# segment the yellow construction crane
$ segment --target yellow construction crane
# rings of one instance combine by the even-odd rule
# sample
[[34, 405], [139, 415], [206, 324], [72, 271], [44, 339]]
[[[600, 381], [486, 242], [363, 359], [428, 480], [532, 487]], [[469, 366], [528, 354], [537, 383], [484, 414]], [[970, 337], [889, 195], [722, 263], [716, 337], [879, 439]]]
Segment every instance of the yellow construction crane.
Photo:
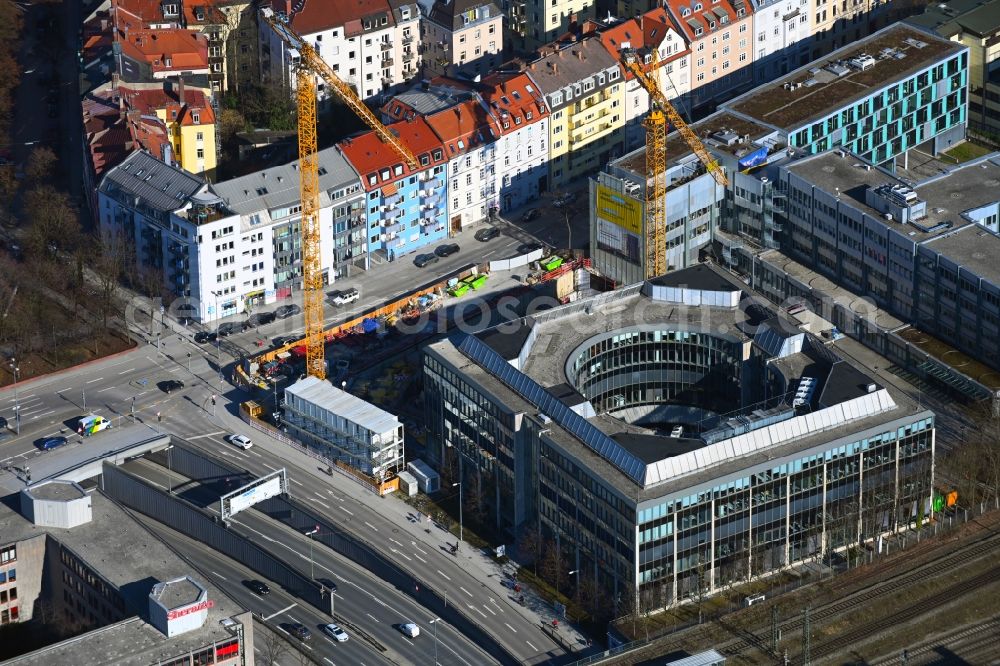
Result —
[[[713, 159], [697, 136], [687, 125], [662, 92], [657, 80], [644, 70], [634, 49], [625, 49], [622, 53], [622, 62], [649, 94], [652, 108], [644, 121], [646, 132], [646, 166], [647, 176], [646, 197], [646, 260], [645, 275], [647, 279], [664, 274], [667, 270], [665, 238], [666, 228], [666, 140], [668, 120], [675, 127], [687, 144], [719, 184], [727, 187], [729, 182], [721, 166]], [[653, 73], [657, 71], [659, 60], [657, 49], [651, 50]]]
[[391, 148], [397, 152], [412, 170], [419, 167], [418, 160], [406, 146], [384, 126], [347, 83], [341, 80], [332, 69], [319, 55], [316, 50], [269, 8], [261, 9], [261, 18], [291, 50], [298, 53], [299, 58], [296, 70], [296, 90], [300, 185], [302, 215], [300, 223], [302, 242], [305, 336], [307, 350], [306, 359], [306, 374], [322, 379], [326, 377], [322, 276], [319, 219], [319, 174], [316, 120], [317, 90], [315, 76], [321, 77], [333, 92], [367, 124]]

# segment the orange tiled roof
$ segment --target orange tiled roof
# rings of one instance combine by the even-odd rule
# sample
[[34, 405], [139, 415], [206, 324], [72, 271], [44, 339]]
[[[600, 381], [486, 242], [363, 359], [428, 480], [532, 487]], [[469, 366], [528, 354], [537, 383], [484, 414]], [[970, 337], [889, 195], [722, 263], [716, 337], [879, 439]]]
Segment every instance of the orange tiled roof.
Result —
[[[727, 17], [728, 24], [735, 23], [745, 17], [740, 17], [729, 0], [720, 0], [716, 2], [709, 0], [664, 0], [664, 4], [670, 12], [675, 24], [689, 43], [705, 38], [715, 32], [710, 28], [709, 21], [714, 21], [717, 30], [723, 27], [720, 23], [717, 11], [723, 12]], [[741, 3], [737, 0], [738, 4], [745, 10], [744, 16], [748, 16], [752, 13], [752, 9], [748, 3]], [[695, 35], [692, 23], [702, 26], [702, 35]], [[696, 11], [695, 7], [700, 4], [702, 8]], [[684, 16], [684, 10], [690, 10], [688, 14]]]
[[395, 25], [395, 21], [388, 0], [272, 0], [271, 5], [275, 12], [290, 14], [292, 27], [303, 36], [341, 26], [347, 26], [350, 33], [360, 32], [363, 18], [386, 16], [387, 26]]
[[[382, 186], [386, 182], [392, 182], [413, 173], [390, 147], [381, 141], [374, 132], [367, 132], [356, 137], [346, 139], [338, 144], [340, 151], [362, 177], [362, 182], [368, 191]], [[422, 168], [448, 164], [441, 141], [424, 118], [418, 116], [412, 120], [393, 123], [388, 127], [415, 156], [422, 161], [426, 158], [426, 163]], [[376, 175], [378, 179], [375, 185], [370, 185], [369, 175]], [[382, 177], [384, 171], [390, 171], [387, 178]], [[400, 167], [398, 175], [396, 166]]]
[[[208, 69], [208, 54], [207, 37], [202, 33], [180, 29], [168, 29], [166, 30], [139, 30], [127, 31], [121, 35], [122, 50], [133, 59], [145, 62], [151, 66], [154, 72], [162, 71]], [[169, 58], [170, 65], [166, 65]]]
[[[121, 85], [121, 90], [129, 107], [148, 115], [162, 109], [167, 110], [167, 118], [184, 126], [213, 124], [215, 120], [214, 112], [209, 103], [208, 99], [201, 90], [193, 89], [186, 90], [184, 104], [180, 104], [176, 91], [165, 88], [133, 90]], [[193, 114], [198, 113], [198, 123], [194, 119]]]
[[477, 100], [473, 99], [426, 116], [426, 120], [445, 146], [448, 157], [453, 157], [497, 138], [500, 134], [498, 123]]
[[[529, 76], [522, 72], [514, 74], [493, 74], [482, 79], [480, 95], [501, 122], [499, 129], [500, 134], [508, 134], [519, 130], [526, 124], [538, 121], [548, 116], [549, 112], [545, 104], [542, 94], [532, 84]], [[512, 118], [522, 117], [522, 125], [510, 120], [507, 129], [503, 128], [504, 112]]]
[[[658, 48], [668, 33], [676, 28], [664, 9], [657, 8], [641, 16], [624, 22], [600, 32], [599, 37], [601, 42], [613, 57], [620, 60], [620, 52], [626, 43], [632, 49], [653, 48]], [[686, 48], [661, 60], [661, 65], [691, 52]], [[647, 65], [642, 68], [648, 71], [653, 69], [652, 65]], [[630, 71], [626, 70], [626, 75], [630, 80], [632, 76]]]

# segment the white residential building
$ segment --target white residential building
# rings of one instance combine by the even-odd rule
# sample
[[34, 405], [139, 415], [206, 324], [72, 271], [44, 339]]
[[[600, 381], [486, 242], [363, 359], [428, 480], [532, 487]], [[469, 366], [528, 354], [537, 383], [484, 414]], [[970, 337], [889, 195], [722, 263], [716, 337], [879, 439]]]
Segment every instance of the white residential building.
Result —
[[[342, 80], [353, 86], [358, 95], [366, 100], [387, 93], [419, 73], [420, 12], [417, 3], [404, 0], [363, 0], [347, 2], [324, 0], [278, 0], [272, 4], [275, 12], [284, 17], [300, 36], [315, 47], [320, 56]], [[274, 82], [279, 82], [291, 89], [295, 87], [295, 69], [299, 54], [287, 48], [266, 23], [260, 21], [261, 70], [264, 77]], [[321, 100], [329, 95], [321, 81], [318, 85]]]
[[753, 7], [752, 15], [754, 34], [753, 56], [754, 82], [761, 83], [772, 81], [809, 62], [810, 44], [809, 0], [749, 0]]

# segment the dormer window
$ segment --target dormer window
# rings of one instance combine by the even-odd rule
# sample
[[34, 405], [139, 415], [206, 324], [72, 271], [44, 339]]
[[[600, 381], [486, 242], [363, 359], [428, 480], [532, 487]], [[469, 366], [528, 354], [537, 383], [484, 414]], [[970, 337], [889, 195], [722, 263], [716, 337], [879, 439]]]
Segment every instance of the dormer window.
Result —
[[737, 16], [739, 17], [743, 17], [745, 14], [745, 9], [743, 8], [738, 8], [737, 11]]
[[368, 175], [368, 181], [370, 186], [375, 186], [377, 183], [377, 174], [373, 173]]
[[403, 175], [403, 166], [401, 164], [393, 166], [394, 175], [399, 176]]
[[422, 166], [428, 166], [430, 162], [428, 154], [424, 154], [420, 156], [420, 162]]
[[193, 112], [192, 115], [193, 122], [196, 124], [200, 124], [200, 114], [197, 112]]
[[697, 36], [701, 36], [703, 33], [703, 29], [700, 27], [696, 27], [694, 30], [694, 34]]
[[709, 27], [712, 31], [713, 30], [716, 28], [716, 23], [713, 21], [709, 21]]
[[721, 16], [720, 19], [720, 24], [726, 24], [728, 21], [728, 16]]
[[694, 11], [700, 11], [703, 9], [703, 5], [700, 3], [696, 3], [694, 6]]
[[691, 13], [690, 9], [686, 8], [682, 8], [681, 13], [682, 13], [682, 17], [686, 17], [690, 15]]
[[433, 159], [436, 161], [440, 161], [442, 158], [442, 151], [439, 149], [435, 149], [433, 152]]
[[389, 179], [391, 174], [389, 169], [385, 169], [380, 172], [380, 178], [384, 181]]
[[178, 4], [163, 4], [163, 12], [164, 16], [176, 16], [178, 13]]
[[402, 20], [408, 20], [410, 17], [410, 12], [409, 8], [402, 8], [400, 11], [400, 15]]

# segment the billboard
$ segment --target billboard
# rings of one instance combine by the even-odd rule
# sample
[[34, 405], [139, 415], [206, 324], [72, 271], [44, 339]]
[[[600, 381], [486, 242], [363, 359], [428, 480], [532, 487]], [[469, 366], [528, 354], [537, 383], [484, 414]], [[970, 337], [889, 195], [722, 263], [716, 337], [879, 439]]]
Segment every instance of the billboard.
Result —
[[603, 185], [598, 184], [596, 188], [596, 212], [599, 218], [612, 223], [633, 234], [638, 235], [642, 233], [644, 202], [632, 198]]
[[256, 503], [281, 494], [281, 483], [279, 477], [273, 477], [260, 485], [256, 485], [234, 496], [230, 497], [230, 508], [232, 515], [251, 506]]
[[768, 147], [763, 147], [745, 156], [739, 160], [738, 165], [739, 170], [746, 172], [762, 164], [766, 163], [768, 155]]

